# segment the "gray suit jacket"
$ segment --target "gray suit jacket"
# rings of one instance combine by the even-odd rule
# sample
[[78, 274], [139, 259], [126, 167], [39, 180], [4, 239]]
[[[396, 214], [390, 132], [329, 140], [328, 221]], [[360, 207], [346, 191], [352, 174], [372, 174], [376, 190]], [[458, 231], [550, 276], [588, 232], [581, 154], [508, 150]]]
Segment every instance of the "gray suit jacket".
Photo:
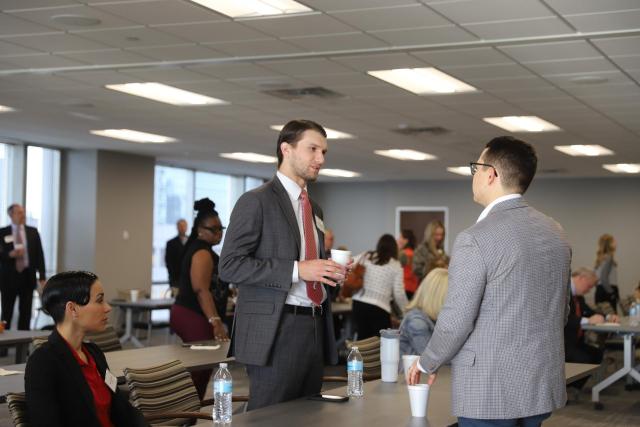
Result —
[[449, 288], [445, 303], [439, 315], [433, 335], [420, 359], [420, 365], [430, 373], [451, 359], [452, 368], [452, 411], [455, 416], [484, 419], [512, 419], [545, 413], [564, 406], [566, 397], [563, 330], [569, 310], [571, 250], [561, 226], [552, 219], [530, 207], [520, 198], [496, 204], [487, 217], [458, 235], [454, 246], [449, 272]]
[[[241, 363], [264, 366], [269, 363], [273, 350], [287, 351], [285, 349], [274, 349], [273, 347], [286, 298], [291, 287], [294, 262], [299, 259], [301, 242], [299, 229], [289, 196], [278, 179], [274, 178], [262, 186], [242, 195], [233, 209], [220, 259], [219, 276], [223, 281], [236, 284], [239, 289], [230, 349], [230, 353]], [[324, 336], [325, 362], [337, 364], [337, 356], [330, 303], [327, 299], [323, 304], [325, 326]], [[320, 258], [325, 258], [323, 230], [317, 228]], [[322, 210], [311, 200], [314, 217], [322, 218]]]

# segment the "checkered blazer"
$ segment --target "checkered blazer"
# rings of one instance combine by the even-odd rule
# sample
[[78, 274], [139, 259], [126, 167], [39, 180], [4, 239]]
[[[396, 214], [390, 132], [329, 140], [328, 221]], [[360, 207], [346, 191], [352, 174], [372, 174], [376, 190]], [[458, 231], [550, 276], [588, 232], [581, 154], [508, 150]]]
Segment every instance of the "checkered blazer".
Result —
[[454, 245], [449, 272], [449, 288], [445, 303], [439, 315], [433, 335], [420, 359], [420, 365], [429, 372], [436, 371], [442, 364], [452, 361], [452, 411], [455, 416], [483, 419], [512, 419], [546, 413], [564, 406], [566, 400], [563, 331], [569, 310], [571, 250], [561, 226], [552, 219], [530, 207], [523, 198], [517, 198], [495, 205], [487, 217], [459, 234]]

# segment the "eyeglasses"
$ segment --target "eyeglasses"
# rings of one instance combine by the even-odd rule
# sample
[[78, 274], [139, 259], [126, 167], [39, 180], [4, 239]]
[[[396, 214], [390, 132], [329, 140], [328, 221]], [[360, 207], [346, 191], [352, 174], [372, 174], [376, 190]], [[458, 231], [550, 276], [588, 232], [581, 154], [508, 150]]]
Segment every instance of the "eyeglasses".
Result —
[[495, 172], [496, 178], [498, 175], [496, 168], [493, 165], [489, 164], [475, 162], [471, 162], [469, 163], [471, 175], [474, 176], [478, 169], [478, 166], [484, 166], [493, 168]]
[[202, 226], [200, 227], [214, 233], [221, 232], [227, 228], [223, 226], [210, 227]]

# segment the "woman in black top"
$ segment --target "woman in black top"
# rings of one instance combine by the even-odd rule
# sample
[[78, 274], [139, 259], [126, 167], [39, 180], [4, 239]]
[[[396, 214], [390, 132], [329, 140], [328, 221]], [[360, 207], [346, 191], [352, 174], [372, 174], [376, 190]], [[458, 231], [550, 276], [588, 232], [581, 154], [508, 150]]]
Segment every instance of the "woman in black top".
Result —
[[[219, 283], [217, 271], [219, 257], [211, 248], [221, 242], [224, 228], [215, 209], [215, 204], [206, 197], [194, 203], [194, 209], [198, 212], [189, 239], [186, 244], [182, 261], [179, 290], [175, 303], [171, 308], [170, 323], [172, 328], [184, 342], [189, 342], [213, 339], [224, 341], [229, 340], [222, 318], [225, 314], [226, 294], [223, 283]], [[206, 389], [212, 370], [193, 372], [192, 377], [201, 399], [205, 396]], [[218, 296], [218, 302], [214, 298], [214, 291]]]

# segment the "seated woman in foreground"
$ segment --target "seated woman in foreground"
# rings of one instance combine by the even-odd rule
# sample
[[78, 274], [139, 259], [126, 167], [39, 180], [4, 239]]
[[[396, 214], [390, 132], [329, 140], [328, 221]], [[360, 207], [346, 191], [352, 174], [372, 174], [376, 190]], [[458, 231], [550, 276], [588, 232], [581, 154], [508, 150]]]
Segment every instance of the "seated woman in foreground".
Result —
[[448, 288], [448, 270], [444, 268], [435, 268], [425, 277], [411, 301], [407, 306], [405, 316], [400, 326], [400, 351], [401, 355], [420, 355], [426, 347], [432, 335], [438, 315], [444, 302]]
[[111, 307], [106, 303], [102, 285], [94, 273], [77, 271], [60, 273], [50, 278], [44, 288], [42, 296], [43, 310], [53, 318], [55, 326], [47, 342], [41, 345], [28, 359], [25, 375], [25, 391], [30, 425], [34, 427], [117, 427], [122, 426], [135, 427], [148, 425], [139, 411], [131, 406], [125, 395], [117, 388], [117, 378], [110, 372], [103, 352], [94, 343], [82, 342], [87, 332], [101, 332], [106, 328]]

